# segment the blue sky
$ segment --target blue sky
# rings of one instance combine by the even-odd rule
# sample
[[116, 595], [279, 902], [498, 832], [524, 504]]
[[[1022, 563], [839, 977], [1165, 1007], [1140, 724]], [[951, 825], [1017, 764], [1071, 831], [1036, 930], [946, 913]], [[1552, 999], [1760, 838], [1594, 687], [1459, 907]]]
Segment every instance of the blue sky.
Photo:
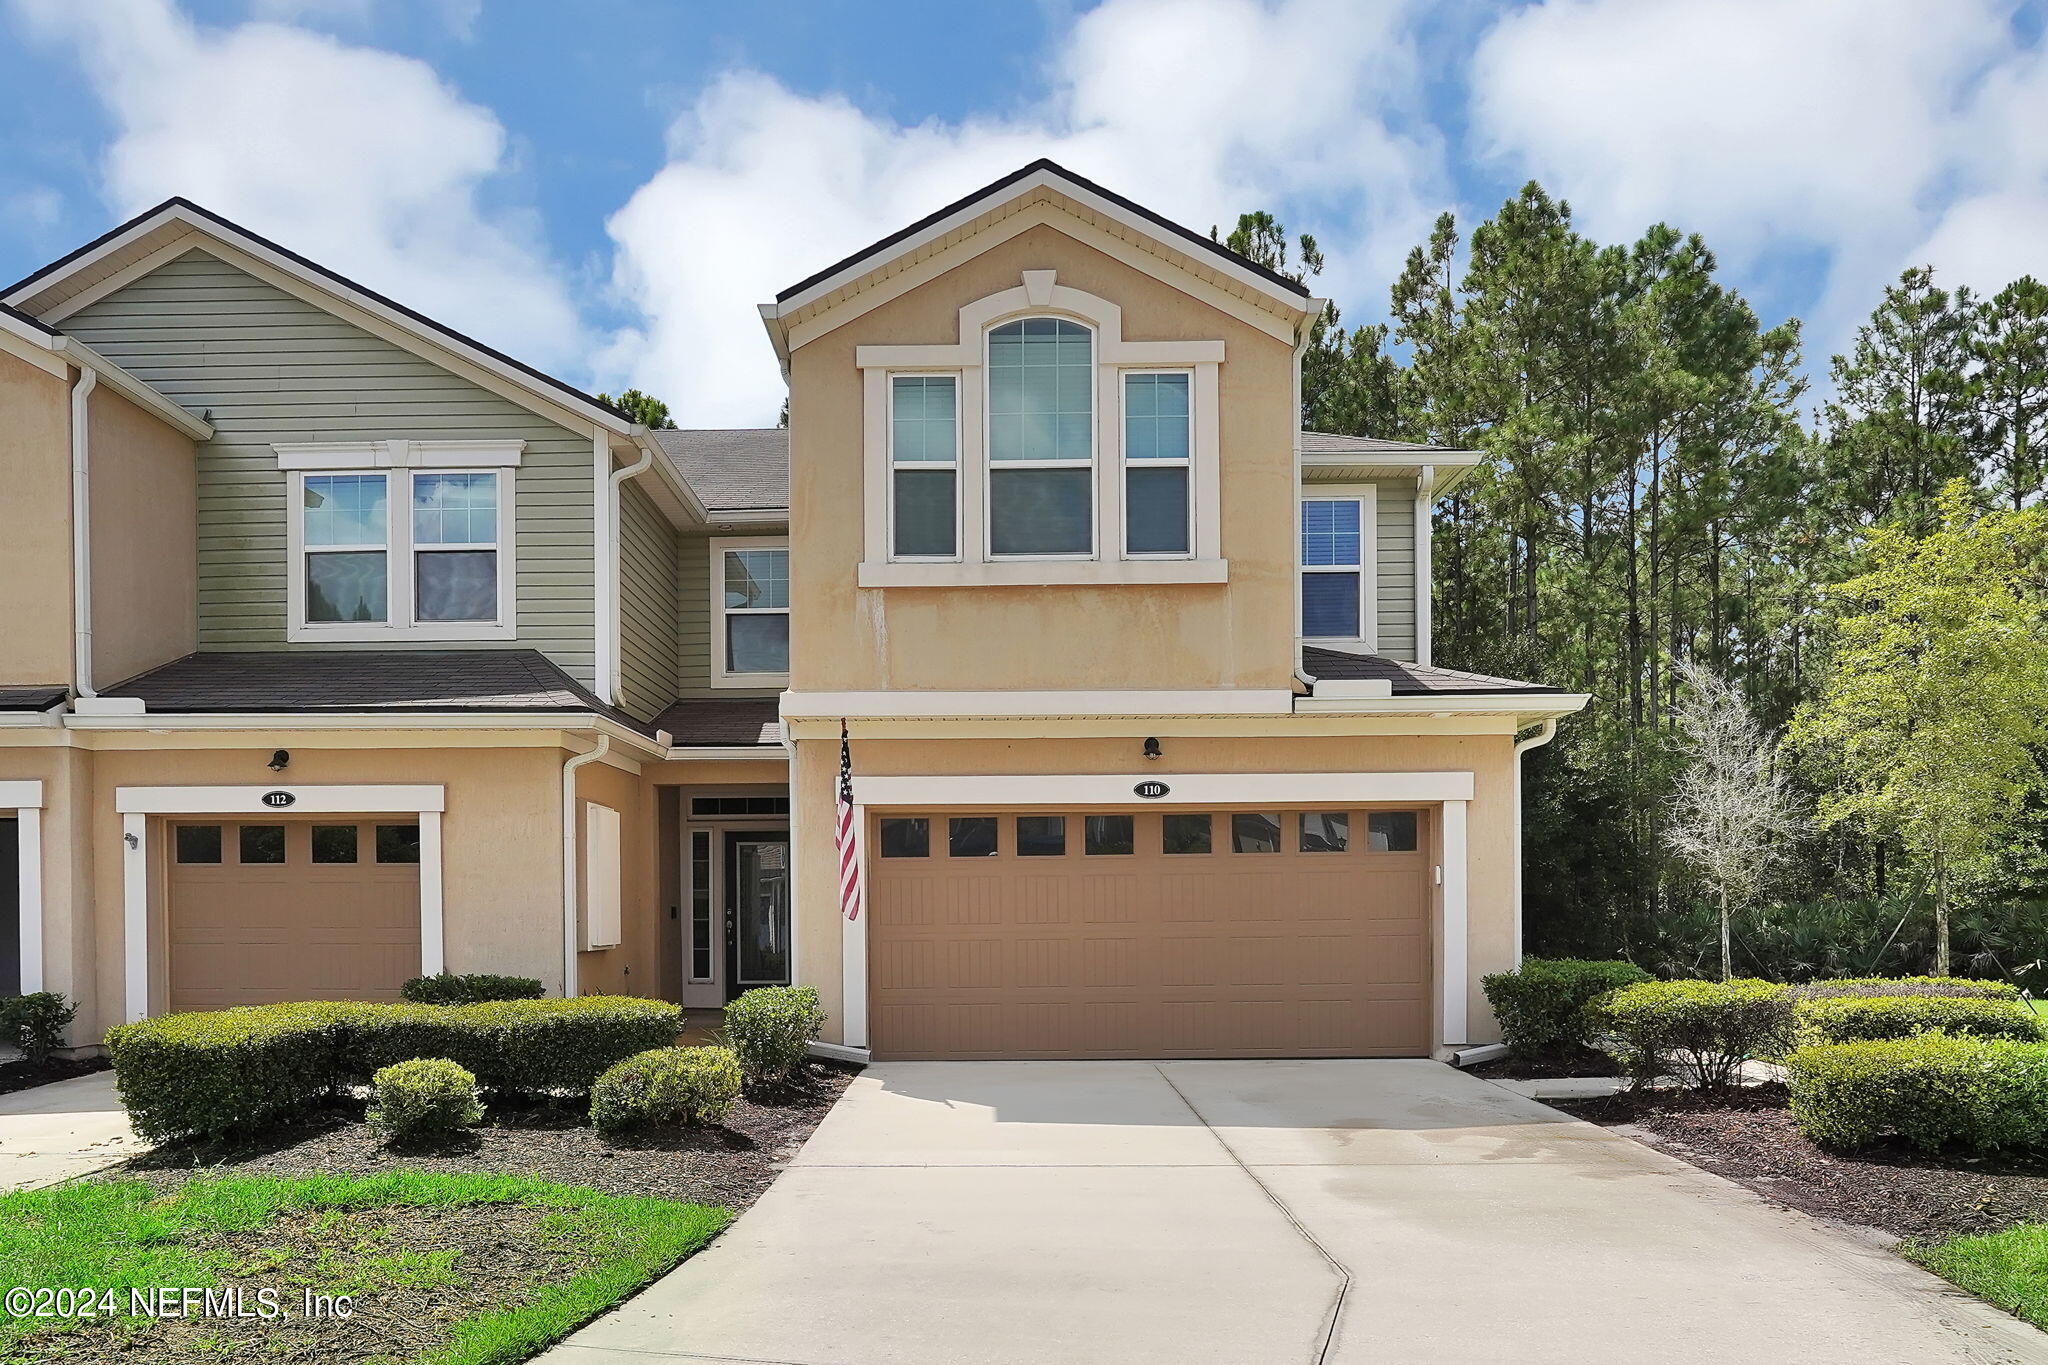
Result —
[[601, 0], [0, 0], [0, 276], [12, 279], [171, 193], [180, 193], [568, 379], [602, 388], [634, 383], [667, 397], [686, 426], [772, 421], [780, 382], [751, 306], [813, 269], [1038, 155], [1049, 155], [1199, 229], [1259, 206], [1320, 237], [1332, 261], [1322, 286], [1356, 321], [1378, 317], [1401, 258], [1445, 207], [1474, 223], [1531, 176], [1573, 201], [1583, 227], [1605, 240], [1630, 238], [1657, 218], [1701, 232], [1766, 319], [1806, 318], [1809, 368], [1818, 372], [1902, 266], [1932, 261], [1947, 280], [1991, 288], [2048, 266], [2048, 69], [2039, 7], [1996, 0], [1379, 0], [1106, 0], [1098, 5], [760, 0], [744, 5]]

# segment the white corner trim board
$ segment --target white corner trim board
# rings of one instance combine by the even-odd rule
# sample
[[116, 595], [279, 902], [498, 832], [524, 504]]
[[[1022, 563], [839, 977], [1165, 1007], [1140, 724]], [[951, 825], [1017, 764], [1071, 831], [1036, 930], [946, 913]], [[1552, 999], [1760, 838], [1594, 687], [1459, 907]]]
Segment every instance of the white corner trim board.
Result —
[[445, 968], [442, 815], [445, 810], [445, 787], [438, 785], [281, 785], [116, 787], [115, 808], [123, 820], [124, 1017], [132, 1023], [148, 1016], [152, 959], [149, 894], [152, 859], [161, 855], [150, 839], [151, 817], [194, 815], [228, 817], [251, 814], [308, 813], [407, 814], [417, 816], [420, 830], [419, 891], [422, 975], [434, 975]]
[[15, 870], [19, 911], [19, 994], [32, 994], [44, 989], [44, 907], [42, 889], [42, 844], [41, 819], [44, 802], [43, 783], [39, 781], [0, 781], [0, 811], [12, 808], [17, 824], [17, 866]]
[[1468, 818], [1467, 801], [1448, 800], [1442, 806], [1442, 1006], [1443, 1010], [1441, 1046], [1459, 1046], [1468, 1041], [1469, 1014]]

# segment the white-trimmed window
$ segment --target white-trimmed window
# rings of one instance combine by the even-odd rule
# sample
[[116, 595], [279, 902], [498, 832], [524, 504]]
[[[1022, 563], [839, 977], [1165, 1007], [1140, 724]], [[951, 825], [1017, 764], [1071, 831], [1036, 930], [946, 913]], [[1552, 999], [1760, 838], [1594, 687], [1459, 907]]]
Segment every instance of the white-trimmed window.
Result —
[[1366, 638], [1367, 578], [1365, 567], [1370, 499], [1357, 496], [1303, 498], [1301, 504], [1301, 617], [1303, 638], [1357, 641]]
[[1086, 325], [1060, 317], [1026, 317], [989, 330], [987, 363], [988, 551], [991, 558], [1089, 557], [1094, 553], [1095, 359], [1094, 335]]
[[959, 554], [959, 380], [957, 375], [899, 374], [890, 379], [891, 557], [902, 560], [954, 561]]
[[1192, 372], [1182, 371], [1127, 371], [1123, 372], [1124, 553], [1133, 557], [1188, 557], [1192, 548]]
[[518, 461], [519, 443], [381, 442], [366, 446], [278, 447], [288, 481], [288, 638], [296, 641], [456, 640], [510, 638], [514, 632], [512, 535], [514, 481], [509, 467]]
[[715, 686], [750, 687], [786, 685], [788, 678], [789, 624], [789, 555], [786, 538], [716, 538], [710, 543], [713, 638], [712, 681]]

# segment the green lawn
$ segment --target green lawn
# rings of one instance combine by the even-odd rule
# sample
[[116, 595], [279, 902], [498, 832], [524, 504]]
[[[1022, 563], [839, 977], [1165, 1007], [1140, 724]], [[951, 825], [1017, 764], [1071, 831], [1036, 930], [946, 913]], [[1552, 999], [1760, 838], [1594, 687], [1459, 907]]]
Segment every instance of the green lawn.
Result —
[[[0, 1286], [111, 1289], [114, 1314], [57, 1321], [22, 1316], [16, 1304], [0, 1312], [0, 1355], [11, 1361], [97, 1358], [148, 1342], [153, 1360], [215, 1361], [241, 1353], [267, 1357], [295, 1334], [305, 1358], [368, 1356], [427, 1365], [501, 1365], [526, 1359], [698, 1250], [731, 1220], [728, 1210], [654, 1199], [624, 1198], [517, 1177], [400, 1172], [373, 1177], [202, 1178], [164, 1194], [141, 1181], [82, 1183], [0, 1196]], [[271, 1288], [290, 1311], [309, 1293], [355, 1295], [354, 1318], [277, 1323], [213, 1317], [160, 1321], [130, 1314], [130, 1290], [164, 1287]]]
[[2034, 999], [2027, 1002], [2038, 1015], [2048, 1018], [2048, 1000], [2040, 999]]
[[1994, 1234], [1962, 1237], [1927, 1246], [1908, 1244], [1902, 1248], [1906, 1256], [1962, 1288], [2042, 1328], [2048, 1328], [2048, 1224], [2026, 1224]]

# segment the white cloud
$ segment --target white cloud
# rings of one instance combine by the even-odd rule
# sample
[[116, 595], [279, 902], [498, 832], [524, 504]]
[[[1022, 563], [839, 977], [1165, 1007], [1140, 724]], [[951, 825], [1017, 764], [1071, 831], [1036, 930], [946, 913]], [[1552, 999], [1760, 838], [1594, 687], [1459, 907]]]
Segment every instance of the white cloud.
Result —
[[531, 214], [490, 204], [487, 196], [510, 165], [506, 133], [492, 112], [465, 101], [421, 61], [268, 22], [202, 30], [165, 0], [105, 0], [86, 6], [58, 0], [18, 0], [17, 9], [33, 32], [73, 48], [116, 128], [103, 162], [105, 192], [118, 212], [130, 214], [172, 195], [183, 196], [450, 325], [542, 365], [581, 366], [579, 318], [540, 247]]
[[667, 400], [685, 426], [772, 421], [783, 392], [765, 337], [751, 323], [756, 305], [805, 275], [1042, 155], [1199, 230], [1285, 200], [1313, 210], [1324, 246], [1333, 259], [1329, 288], [1345, 296], [1360, 279], [1380, 286], [1425, 225], [1441, 194], [1441, 153], [1433, 135], [1389, 131], [1398, 122], [1420, 128], [1420, 70], [1408, 33], [1409, 7], [1297, 0], [1271, 7], [1246, 0], [1112, 0], [1078, 20], [1051, 60], [1048, 98], [1021, 115], [906, 126], [866, 112], [839, 96], [801, 96], [761, 73], [732, 71], [709, 87], [669, 132], [669, 160], [611, 220], [617, 292], [643, 319], [613, 341], [604, 369]]

